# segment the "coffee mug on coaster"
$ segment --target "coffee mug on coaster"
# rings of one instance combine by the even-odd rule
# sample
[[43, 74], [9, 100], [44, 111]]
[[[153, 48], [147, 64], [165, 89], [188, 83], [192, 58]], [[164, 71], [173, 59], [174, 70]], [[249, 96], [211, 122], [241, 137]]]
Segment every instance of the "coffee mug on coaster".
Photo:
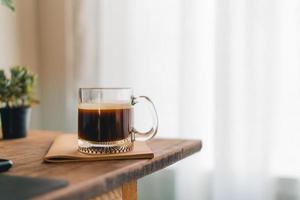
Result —
[[[132, 88], [80, 88], [79, 91], [78, 118], [78, 148], [80, 152], [91, 154], [108, 154], [126, 152], [131, 151], [135, 140], [140, 141], [145, 141], [150, 139], [156, 135], [158, 127], [158, 120], [156, 111], [154, 105], [150, 99], [144, 96], [134, 97]], [[145, 103], [151, 112], [153, 123], [152, 128], [148, 131], [143, 133], [136, 130], [133, 125], [133, 106], [138, 103]]]

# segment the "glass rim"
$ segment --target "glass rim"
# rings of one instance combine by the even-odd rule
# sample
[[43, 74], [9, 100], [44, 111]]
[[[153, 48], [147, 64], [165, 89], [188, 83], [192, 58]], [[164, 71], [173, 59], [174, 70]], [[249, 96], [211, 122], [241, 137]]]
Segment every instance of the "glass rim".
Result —
[[79, 88], [79, 90], [132, 90], [132, 88], [130, 87], [81, 87], [83, 88]]

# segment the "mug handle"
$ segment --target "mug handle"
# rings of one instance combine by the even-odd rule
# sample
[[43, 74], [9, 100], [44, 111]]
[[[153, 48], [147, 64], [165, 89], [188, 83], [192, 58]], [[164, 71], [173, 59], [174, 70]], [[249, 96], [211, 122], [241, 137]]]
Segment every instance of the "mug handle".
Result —
[[145, 132], [140, 132], [138, 131], [134, 128], [132, 128], [132, 132], [131, 137], [132, 141], [136, 140], [139, 141], [144, 141], [149, 140], [155, 136], [157, 132], [158, 128], [158, 118], [156, 110], [154, 105], [150, 98], [149, 98], [145, 96], [139, 96], [137, 97], [132, 97], [132, 104], [133, 106], [138, 103], [144, 103], [148, 105], [148, 108], [151, 113], [152, 119], [152, 127], [149, 131]]

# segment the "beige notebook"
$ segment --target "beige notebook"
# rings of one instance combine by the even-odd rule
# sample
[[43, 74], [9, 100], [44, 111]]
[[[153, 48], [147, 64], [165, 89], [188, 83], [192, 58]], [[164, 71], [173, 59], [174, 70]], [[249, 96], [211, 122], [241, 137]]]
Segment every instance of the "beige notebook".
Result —
[[107, 160], [133, 159], [149, 159], [155, 157], [152, 151], [149, 147], [145, 142], [134, 142], [134, 147], [132, 151], [124, 153], [113, 154], [99, 155], [90, 155], [81, 153], [77, 151], [77, 134], [64, 134], [56, 137], [47, 153], [44, 157], [44, 161], [49, 162], [60, 162], [83, 161]]

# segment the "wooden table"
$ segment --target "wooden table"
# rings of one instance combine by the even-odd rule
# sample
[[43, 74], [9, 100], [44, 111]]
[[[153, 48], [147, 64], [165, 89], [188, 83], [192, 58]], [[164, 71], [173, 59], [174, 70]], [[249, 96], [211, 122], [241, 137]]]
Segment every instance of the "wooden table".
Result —
[[119, 199], [132, 200], [137, 199], [137, 179], [162, 169], [200, 150], [202, 145], [200, 140], [164, 139], [154, 139], [148, 142], [155, 155], [153, 159], [108, 161], [79, 162], [65, 163], [44, 163], [41, 158], [45, 155], [53, 140], [60, 133], [47, 131], [32, 131], [27, 138], [5, 141], [0, 141], [1, 149], [1, 157], [13, 160], [14, 166], [4, 174], [13, 175], [19, 175], [33, 177], [42, 177], [66, 180], [69, 182], [69, 186], [36, 197], [36, 199]]

